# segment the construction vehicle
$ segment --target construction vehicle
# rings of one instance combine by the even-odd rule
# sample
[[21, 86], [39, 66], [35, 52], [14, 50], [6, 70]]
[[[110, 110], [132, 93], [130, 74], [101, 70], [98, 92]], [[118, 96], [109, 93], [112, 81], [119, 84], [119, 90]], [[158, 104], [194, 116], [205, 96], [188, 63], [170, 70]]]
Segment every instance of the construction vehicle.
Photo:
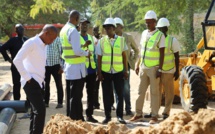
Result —
[[[179, 80], [174, 83], [175, 89], [175, 95], [176, 95], [180, 96], [181, 100], [182, 106], [186, 111], [191, 111], [196, 112], [201, 108], [206, 108], [208, 103], [208, 99], [214, 99], [215, 93], [215, 0], [212, 0], [212, 2], [208, 11], [205, 18], [204, 22], [202, 22], [203, 36], [203, 37], [198, 44], [195, 51], [192, 53], [187, 57], [180, 57], [180, 68], [181, 72]], [[205, 49], [203, 53], [202, 54], [198, 51], [203, 47], [205, 47]]]

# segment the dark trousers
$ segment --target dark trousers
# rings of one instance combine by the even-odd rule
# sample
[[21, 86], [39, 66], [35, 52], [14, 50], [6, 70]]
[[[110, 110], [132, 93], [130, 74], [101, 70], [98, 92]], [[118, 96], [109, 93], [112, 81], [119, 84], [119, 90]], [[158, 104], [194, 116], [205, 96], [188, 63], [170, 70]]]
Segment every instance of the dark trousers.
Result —
[[95, 84], [96, 78], [96, 73], [92, 73], [94, 74], [88, 74], [86, 77], [86, 83], [87, 99], [87, 106], [86, 113], [87, 117], [91, 117], [93, 115], [93, 111], [94, 97]]
[[[84, 120], [83, 113], [82, 99], [83, 95], [83, 91], [85, 80], [84, 78], [80, 78], [82, 79], [74, 80], [70, 80], [70, 114], [69, 114], [71, 119], [76, 120]], [[69, 99], [68, 97], [67, 99]]]
[[45, 121], [45, 116], [46, 112], [44, 100], [44, 91], [40, 86], [37, 81], [32, 78], [29, 84], [27, 81], [24, 87], [24, 90], [29, 101], [30, 101], [31, 107], [30, 127], [30, 134], [42, 134], [43, 132], [44, 125]]
[[113, 82], [115, 89], [115, 90], [117, 97], [118, 101], [117, 99], [116, 113], [117, 117], [123, 117], [123, 87], [124, 83], [123, 78], [123, 74], [122, 72], [114, 74], [113, 74], [102, 72], [104, 79], [102, 83], [103, 95], [103, 101], [104, 105], [105, 113], [106, 118], [111, 118], [111, 109], [112, 103], [111, 101], [113, 94], [112, 82]]
[[99, 107], [100, 106], [99, 99], [99, 89], [100, 81], [98, 80], [95, 81], [94, 95], [94, 105], [95, 107]]
[[[128, 79], [124, 79], [124, 83], [123, 96], [125, 103], [125, 110], [126, 112], [130, 112], [131, 110], [130, 94], [130, 67], [128, 64], [128, 68], [129, 74], [128, 75]], [[116, 99], [117, 101], [117, 95], [115, 95]], [[114, 93], [116, 94], [115, 91]]]
[[57, 65], [51, 66], [46, 66], [45, 69], [46, 67], [45, 78], [45, 103], [48, 104], [49, 104], [50, 96], [50, 84], [51, 74], [53, 77], [56, 85], [57, 91], [58, 104], [62, 104], [63, 102], [63, 93], [62, 78], [62, 74], [59, 74], [58, 72], [60, 68], [60, 66], [58, 63]]
[[70, 112], [70, 97], [71, 99], [70, 94], [70, 90], [71, 80], [66, 80], [66, 115], [69, 116]]
[[11, 66], [12, 79], [13, 83], [13, 94], [14, 100], [20, 100], [21, 95], [20, 92], [21, 85], [20, 80], [21, 77], [19, 73], [13, 63]]

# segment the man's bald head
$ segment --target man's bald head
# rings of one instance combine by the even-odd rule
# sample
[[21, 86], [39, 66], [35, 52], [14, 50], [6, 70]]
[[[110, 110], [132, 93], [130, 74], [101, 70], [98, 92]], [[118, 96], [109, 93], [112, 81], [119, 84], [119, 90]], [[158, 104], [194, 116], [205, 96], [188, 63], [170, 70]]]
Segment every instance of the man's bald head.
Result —
[[48, 31], [48, 32], [58, 34], [58, 29], [54, 26], [50, 24], [46, 24], [43, 28], [42, 30], [43, 32]]
[[69, 15], [69, 22], [75, 25], [78, 25], [80, 20], [80, 13], [76, 10], [72, 10]]
[[56, 38], [58, 34], [58, 29], [54, 26], [50, 24], [46, 24], [43, 28], [40, 34], [39, 35], [39, 36], [44, 43], [45, 44], [51, 44]]

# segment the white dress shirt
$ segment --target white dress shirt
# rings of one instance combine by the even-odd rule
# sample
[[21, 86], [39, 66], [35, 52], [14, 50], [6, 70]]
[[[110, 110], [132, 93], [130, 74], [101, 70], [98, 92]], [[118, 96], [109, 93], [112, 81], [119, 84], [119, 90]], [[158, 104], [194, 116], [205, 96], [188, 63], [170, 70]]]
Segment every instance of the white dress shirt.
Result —
[[26, 82], [32, 78], [34, 78], [40, 85], [42, 89], [42, 82], [44, 81], [45, 75], [46, 56], [46, 49], [45, 45], [38, 35], [35, 35], [37, 36], [31, 38], [25, 42], [14, 59], [13, 62], [21, 76], [21, 84], [23, 88], [26, 83]]
[[[85, 61], [84, 63], [78, 64], [71, 64], [65, 63], [64, 71], [65, 73], [66, 80], [75, 80], [83, 78], [85, 78], [87, 74], [86, 75], [87, 71], [86, 73]], [[69, 40], [70, 45], [71, 43], [71, 47], [72, 47], [75, 54], [75, 55], [80, 56], [88, 56], [88, 52], [81, 49], [80, 39], [80, 35], [79, 33], [73, 24], [69, 23], [66, 24], [73, 25], [74, 27], [75, 28], [70, 28], [68, 31], [67, 35]]]

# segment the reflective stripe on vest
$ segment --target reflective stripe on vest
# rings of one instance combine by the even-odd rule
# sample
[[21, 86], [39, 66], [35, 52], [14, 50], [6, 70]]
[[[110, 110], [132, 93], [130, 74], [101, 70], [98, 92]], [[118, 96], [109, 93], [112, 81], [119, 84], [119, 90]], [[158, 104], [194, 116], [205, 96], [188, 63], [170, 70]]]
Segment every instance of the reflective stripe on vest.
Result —
[[[88, 41], [89, 39], [92, 43], [89, 45], [88, 46], [88, 50], [91, 52], [92, 56], [91, 54], [90, 59], [86, 57], [85, 60], [85, 64], [87, 69], [89, 66], [89, 61], [93, 70], [94, 69], [96, 68], [96, 64], [94, 60], [94, 43], [92, 42], [94, 42], [91, 35], [87, 34], [88, 38]], [[85, 41], [83, 37], [81, 35], [80, 40], [81, 45], [84, 45], [85, 43]], [[87, 48], [84, 48], [84, 50], [87, 50]]]
[[172, 37], [168, 35], [165, 39], [165, 52], [164, 61], [163, 65], [162, 70], [167, 71], [173, 69], [175, 67], [174, 54], [171, 48], [172, 48], [173, 37]]
[[101, 38], [100, 42], [101, 48], [103, 52], [102, 59], [102, 71], [107, 72], [109, 72], [112, 66], [113, 68], [116, 72], [120, 72], [123, 71], [123, 62], [122, 51], [124, 47], [124, 37], [122, 37], [118, 36], [115, 40], [113, 47], [112, 46], [108, 38], [108, 36], [104, 36], [106, 37]]
[[68, 40], [67, 33], [70, 28], [75, 28], [72, 24], [68, 24], [68, 22], [62, 29], [60, 32], [60, 37], [62, 46], [63, 54], [62, 52], [62, 57], [65, 61], [66, 63], [73, 64], [77, 64], [84, 63], [85, 61], [85, 57], [83, 56], [79, 56], [75, 55], [74, 51], [73, 50], [71, 45]]
[[159, 48], [158, 44], [160, 40], [162, 35], [163, 35], [163, 33], [159, 31], [156, 31], [150, 38], [147, 43], [146, 40], [143, 41], [142, 46], [142, 55], [143, 59], [142, 57], [143, 62], [141, 63], [144, 63], [146, 67], [151, 67], [159, 65], [159, 58], [160, 54], [159, 52]]

